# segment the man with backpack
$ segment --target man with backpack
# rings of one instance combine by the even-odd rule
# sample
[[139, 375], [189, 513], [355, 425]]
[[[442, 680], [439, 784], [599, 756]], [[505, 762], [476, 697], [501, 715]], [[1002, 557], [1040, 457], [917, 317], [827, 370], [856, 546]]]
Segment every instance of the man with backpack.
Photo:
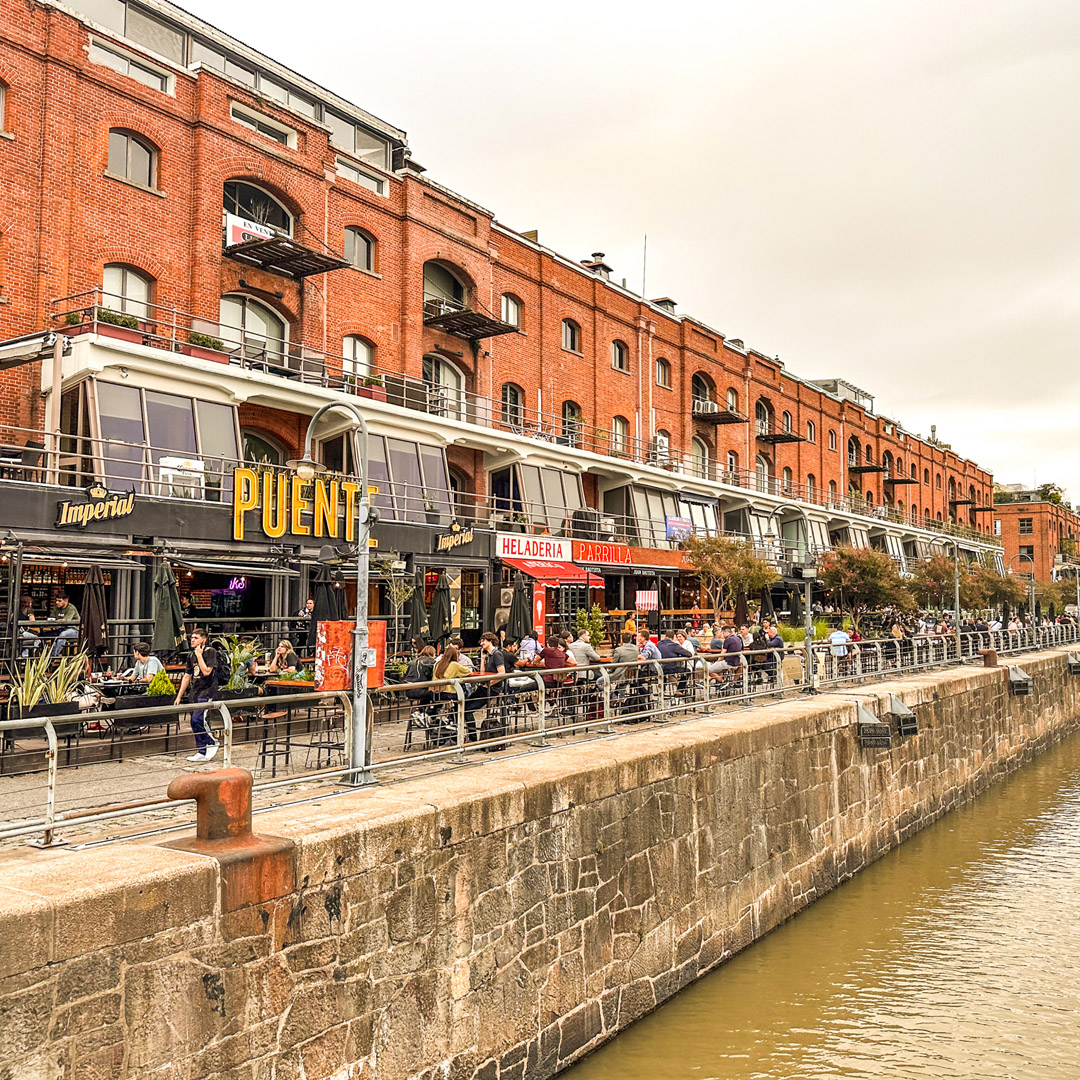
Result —
[[[186, 661], [185, 670], [175, 703], [180, 704], [186, 700], [190, 703], [209, 702], [215, 698], [220, 688], [228, 682], [230, 673], [226, 670], [229, 663], [227, 655], [224, 651], [208, 645], [206, 631], [199, 629], [191, 631], [190, 639], [192, 650]], [[205, 710], [194, 710], [190, 716], [190, 724], [195, 738], [196, 752], [186, 760], [200, 763], [212, 760], [218, 749], [218, 743], [210, 731]]]

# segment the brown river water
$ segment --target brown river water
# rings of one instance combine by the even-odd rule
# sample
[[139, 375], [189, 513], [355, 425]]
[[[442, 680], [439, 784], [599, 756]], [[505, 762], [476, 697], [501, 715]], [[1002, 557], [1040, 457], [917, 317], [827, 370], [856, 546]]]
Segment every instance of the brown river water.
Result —
[[1069, 738], [960, 810], [953, 812], [676, 997], [561, 1076], [560, 1080], [778, 1080], [828, 1077], [990, 1080], [1080, 1080], [1080, 733]]

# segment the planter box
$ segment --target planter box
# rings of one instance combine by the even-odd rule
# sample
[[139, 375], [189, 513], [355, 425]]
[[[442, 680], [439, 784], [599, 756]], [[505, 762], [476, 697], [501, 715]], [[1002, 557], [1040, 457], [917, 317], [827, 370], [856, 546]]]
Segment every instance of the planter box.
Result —
[[193, 344], [187, 343], [180, 346], [181, 354], [217, 363], [228, 364], [231, 358], [227, 352]]
[[387, 392], [385, 386], [372, 386], [358, 385], [355, 389], [355, 396], [386, 402], [387, 398]]
[[142, 344], [145, 336], [143, 329], [134, 329], [100, 321], [96, 325], [96, 331], [100, 334], [133, 343]]
[[[54, 727], [58, 738], [67, 737], [78, 734], [81, 727], [81, 721], [62, 723], [57, 722], [57, 718], [79, 715], [79, 705], [73, 701], [63, 703], [40, 703], [24, 713], [14, 705], [11, 706], [10, 719], [16, 720], [48, 717], [54, 720]], [[14, 729], [3, 732], [4, 741], [12, 741], [21, 738], [45, 737], [44, 727], [31, 726], [24, 729]]]

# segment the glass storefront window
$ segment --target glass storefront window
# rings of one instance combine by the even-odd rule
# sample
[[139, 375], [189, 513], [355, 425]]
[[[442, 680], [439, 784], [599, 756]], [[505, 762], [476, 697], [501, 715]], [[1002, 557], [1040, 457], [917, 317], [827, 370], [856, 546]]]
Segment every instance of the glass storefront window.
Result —
[[424, 511], [423, 488], [416, 443], [395, 439], [387, 439], [388, 456], [397, 502], [403, 508], [405, 521], [424, 521]]
[[127, 481], [142, 481], [144, 477], [143, 469], [145, 434], [140, 390], [136, 387], [99, 383], [97, 396], [104, 471], [106, 482]]

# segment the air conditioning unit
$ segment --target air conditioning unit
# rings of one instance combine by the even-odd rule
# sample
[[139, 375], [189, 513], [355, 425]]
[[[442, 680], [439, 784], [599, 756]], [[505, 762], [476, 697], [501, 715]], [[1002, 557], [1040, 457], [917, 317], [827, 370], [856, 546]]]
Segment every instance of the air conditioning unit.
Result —
[[670, 460], [670, 451], [669, 440], [667, 436], [662, 434], [657, 434], [653, 436], [652, 445], [652, 459], [655, 464], [667, 464]]
[[514, 589], [509, 587], [500, 589], [500, 607], [509, 608], [512, 604]]
[[695, 398], [693, 401], [693, 410], [698, 413], [715, 413], [720, 411], [719, 406], [716, 402], [705, 398]]

